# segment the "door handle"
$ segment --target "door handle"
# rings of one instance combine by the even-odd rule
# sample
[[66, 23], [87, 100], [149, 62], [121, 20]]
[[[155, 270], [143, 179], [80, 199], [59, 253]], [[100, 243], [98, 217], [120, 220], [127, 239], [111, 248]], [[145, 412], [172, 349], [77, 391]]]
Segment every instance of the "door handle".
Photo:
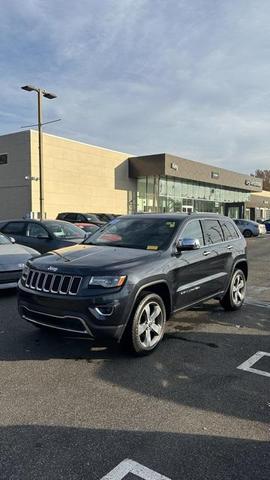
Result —
[[203, 254], [205, 256], [209, 256], [207, 255], [211, 254], [211, 251], [204, 251]]
[[234, 247], [232, 245], [228, 245], [227, 248], [229, 250], [230, 250]]

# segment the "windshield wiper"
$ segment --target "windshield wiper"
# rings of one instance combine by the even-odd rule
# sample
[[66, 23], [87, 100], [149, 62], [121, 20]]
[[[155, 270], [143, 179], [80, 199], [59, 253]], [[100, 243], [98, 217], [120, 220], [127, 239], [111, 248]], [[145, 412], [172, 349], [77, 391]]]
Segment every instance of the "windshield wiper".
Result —
[[70, 262], [71, 260], [67, 257], [66, 257], [55, 250], [52, 250], [51, 253], [53, 253], [64, 259], [65, 261]]

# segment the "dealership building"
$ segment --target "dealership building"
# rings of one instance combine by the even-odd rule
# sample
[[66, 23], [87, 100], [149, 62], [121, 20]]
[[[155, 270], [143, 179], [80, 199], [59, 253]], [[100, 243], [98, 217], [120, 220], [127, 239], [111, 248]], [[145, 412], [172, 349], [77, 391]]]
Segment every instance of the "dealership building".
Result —
[[[44, 209], [47, 218], [55, 218], [59, 212], [64, 212], [115, 213], [120, 214], [142, 212], [220, 212], [235, 218], [249, 218], [253, 219], [270, 217], [270, 192], [262, 192], [262, 181], [258, 178], [164, 153], [152, 155], [134, 156], [125, 152], [120, 152], [48, 134], [43, 134], [43, 173]], [[39, 217], [39, 165], [38, 134], [34, 129], [0, 136], [0, 219], [8, 218]]]

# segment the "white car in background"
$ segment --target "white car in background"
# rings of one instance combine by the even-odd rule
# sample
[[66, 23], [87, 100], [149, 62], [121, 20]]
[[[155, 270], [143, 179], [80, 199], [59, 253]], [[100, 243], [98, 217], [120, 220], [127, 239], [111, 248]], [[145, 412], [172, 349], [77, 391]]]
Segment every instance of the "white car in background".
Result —
[[29, 259], [40, 255], [37, 251], [29, 247], [21, 245], [15, 243], [15, 240], [8, 237], [0, 233], [0, 290], [4, 289], [13, 288], [17, 287], [17, 283], [20, 278], [25, 264]]
[[240, 231], [243, 235], [245, 237], [249, 237], [262, 235], [266, 234], [266, 229], [265, 225], [251, 220], [241, 219], [234, 219], [234, 221]]

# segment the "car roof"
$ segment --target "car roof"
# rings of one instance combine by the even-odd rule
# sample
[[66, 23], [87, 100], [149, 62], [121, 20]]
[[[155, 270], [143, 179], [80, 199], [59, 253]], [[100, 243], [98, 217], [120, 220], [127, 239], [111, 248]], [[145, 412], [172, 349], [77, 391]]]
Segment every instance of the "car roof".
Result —
[[[47, 222], [62, 222], [65, 220], [51, 219], [46, 219], [42, 220], [38, 219], [34, 219], [16, 218], [18, 219], [14, 219], [0, 220], [0, 224], [4, 224], [12, 222], [26, 222], [33, 223], [40, 222], [38, 223]], [[64, 223], [68, 223], [70, 222], [66, 222]]]
[[[194, 219], [194, 218], [201, 219], [224, 219], [228, 220], [228, 219], [232, 221], [232, 219], [223, 215], [215, 213], [200, 213], [194, 212], [190, 214], [182, 213], [177, 213], [140, 213], [125, 215], [116, 218], [115, 220], [119, 219], [118, 220], [126, 218], [154, 218], [175, 220]], [[16, 222], [20, 221], [27, 222], [40, 222], [40, 223], [44, 222], [48, 223], [53, 222], [63, 222], [66, 220], [56, 219], [46, 219], [42, 220], [36, 219], [23, 219], [15, 219], [1, 220], [0, 224], [5, 224], [11, 222]], [[240, 220], [246, 220], [244, 219], [237, 219]], [[75, 223], [80, 223], [79, 221]], [[251, 223], [256, 223], [255, 221]]]
[[230, 218], [220, 214], [212, 213], [195, 213], [195, 212], [190, 214], [182, 213], [161, 213], [163, 214], [157, 213], [142, 213], [127, 215], [123, 215], [120, 217], [121, 219], [126, 218], [152, 218], [180, 220], [197, 218], [198, 219], [221, 219], [232, 220]]
[[248, 223], [250, 223], [257, 224], [258, 222], [248, 219], [240, 218], [234, 220], [238, 221], [236, 220], [240, 221], [244, 221]]

